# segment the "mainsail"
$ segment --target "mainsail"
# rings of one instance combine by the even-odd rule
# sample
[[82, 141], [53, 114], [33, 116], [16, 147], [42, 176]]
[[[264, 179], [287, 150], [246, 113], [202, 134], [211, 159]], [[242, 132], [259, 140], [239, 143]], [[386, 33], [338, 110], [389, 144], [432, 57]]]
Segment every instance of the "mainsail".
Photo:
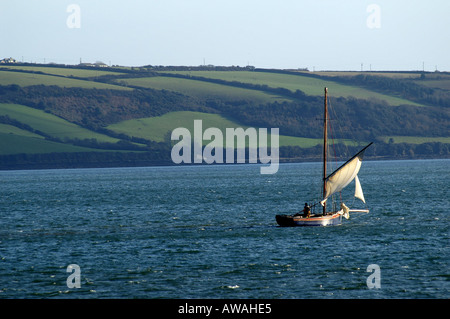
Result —
[[373, 143], [371, 143], [364, 148], [344, 164], [327, 177], [324, 182], [326, 191], [323, 199], [321, 202], [322, 206], [329, 197], [335, 193], [339, 192], [347, 186], [352, 180], [356, 179], [356, 183], [355, 196], [365, 202], [360, 183], [357, 175], [360, 169], [364, 153], [364, 151]]

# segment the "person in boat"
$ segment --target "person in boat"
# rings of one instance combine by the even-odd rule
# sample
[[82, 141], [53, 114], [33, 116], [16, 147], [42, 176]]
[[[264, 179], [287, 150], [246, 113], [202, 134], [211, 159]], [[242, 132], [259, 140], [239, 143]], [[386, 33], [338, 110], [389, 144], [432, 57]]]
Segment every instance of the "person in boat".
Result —
[[306, 202], [305, 205], [303, 209], [303, 211], [297, 213], [293, 216], [301, 216], [305, 218], [309, 218], [311, 214], [311, 210], [308, 204]]
[[309, 203], [305, 203], [305, 205], [303, 211], [304, 215], [303, 213], [303, 217], [308, 218], [311, 216], [311, 210], [308, 204]]

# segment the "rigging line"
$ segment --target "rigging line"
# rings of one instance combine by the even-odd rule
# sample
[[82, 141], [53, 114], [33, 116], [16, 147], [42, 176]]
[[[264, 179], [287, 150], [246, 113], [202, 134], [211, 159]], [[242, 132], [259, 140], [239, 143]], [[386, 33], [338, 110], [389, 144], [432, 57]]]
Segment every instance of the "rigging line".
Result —
[[[331, 122], [333, 121], [328, 121], [329, 125], [329, 130], [332, 142], [332, 147], [334, 155], [334, 161], [331, 161], [330, 160], [332, 172], [334, 169], [333, 163], [334, 165], [336, 161], [337, 163], [337, 156], [335, 139], [334, 128], [332, 123]], [[328, 102], [329, 108], [333, 114], [334, 118], [338, 119], [335, 111], [331, 104], [331, 99], [332, 98], [328, 97]]]
[[[329, 121], [330, 123], [330, 133], [332, 141], [332, 145], [334, 154], [335, 161], [336, 159], [336, 150], [335, 141], [334, 128], [331, 123], [331, 121]], [[331, 100], [329, 97], [329, 104], [330, 108], [335, 115], [335, 113], [334, 109], [331, 105]], [[336, 115], [335, 116], [336, 118]]]
[[354, 207], [353, 206], [355, 202], [355, 197], [353, 197], [353, 200], [351, 204], [350, 203], [350, 207]]
[[359, 218], [363, 215], [361, 214], [367, 214], [370, 212], [350, 212], [350, 218], [355, 219]]
[[[349, 155], [349, 149], [347, 144], [345, 140], [345, 136], [344, 132], [347, 130], [344, 130], [342, 123], [349, 123], [349, 121], [345, 114], [340, 113], [339, 119], [343, 119], [344, 120], [337, 121], [337, 130], [336, 127], [333, 127], [338, 134], [335, 133], [336, 138], [341, 140], [339, 144], [338, 142], [339, 148], [341, 152], [341, 157], [343, 156], [345, 157]], [[333, 107], [331, 107], [331, 111], [336, 118], [338, 118], [336, 111]], [[337, 162], [337, 158], [336, 156], [336, 160]], [[331, 105], [331, 100], [330, 103]], [[351, 137], [350, 140], [352, 139]]]

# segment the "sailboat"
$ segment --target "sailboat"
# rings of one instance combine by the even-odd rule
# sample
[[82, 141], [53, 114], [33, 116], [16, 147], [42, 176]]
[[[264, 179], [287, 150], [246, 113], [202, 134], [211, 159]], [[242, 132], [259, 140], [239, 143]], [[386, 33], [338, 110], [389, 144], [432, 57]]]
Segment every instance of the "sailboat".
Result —
[[372, 143], [367, 145], [332, 173], [327, 176], [327, 151], [328, 147], [327, 143], [328, 135], [327, 129], [328, 123], [328, 114], [327, 99], [328, 89], [325, 87], [324, 110], [324, 130], [323, 153], [323, 175], [322, 200], [313, 206], [320, 204], [322, 207], [322, 213], [310, 215], [310, 207], [305, 204], [304, 214], [297, 213], [292, 215], [276, 215], [276, 220], [279, 225], [284, 227], [293, 226], [323, 226], [338, 225], [342, 224], [343, 217], [349, 219], [349, 212], [370, 212], [366, 209], [350, 209], [343, 203], [340, 204], [339, 209], [335, 209], [327, 210], [327, 201], [332, 195], [339, 192], [355, 180], [355, 197], [365, 203], [364, 195], [357, 175], [361, 167], [363, 157], [365, 151]]

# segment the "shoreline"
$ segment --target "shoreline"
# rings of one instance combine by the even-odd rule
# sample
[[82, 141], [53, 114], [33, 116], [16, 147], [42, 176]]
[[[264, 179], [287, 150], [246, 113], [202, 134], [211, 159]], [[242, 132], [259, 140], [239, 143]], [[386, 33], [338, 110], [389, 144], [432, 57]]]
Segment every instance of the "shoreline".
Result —
[[[200, 163], [182, 164], [176, 164], [170, 161], [136, 161], [132, 162], [126, 162], [94, 163], [66, 163], [68, 164], [60, 163], [56, 164], [44, 163], [13, 164], [6, 167], [0, 164], [0, 171], [16, 171], [39, 170], [75, 169], [114, 168], [160, 167], [179, 166], [207, 166], [240, 165], [252, 165], [263, 166], [268, 164], [254, 163], [216, 163], [208, 164], [204, 162]], [[449, 160], [450, 156], [435, 157], [437, 156], [429, 157], [425, 156], [417, 157], [399, 157], [377, 156], [365, 156], [363, 161], [404, 161], [427, 160]], [[280, 158], [279, 164], [313, 163], [319, 163], [321, 160], [317, 157], [306, 157], [304, 158]]]

